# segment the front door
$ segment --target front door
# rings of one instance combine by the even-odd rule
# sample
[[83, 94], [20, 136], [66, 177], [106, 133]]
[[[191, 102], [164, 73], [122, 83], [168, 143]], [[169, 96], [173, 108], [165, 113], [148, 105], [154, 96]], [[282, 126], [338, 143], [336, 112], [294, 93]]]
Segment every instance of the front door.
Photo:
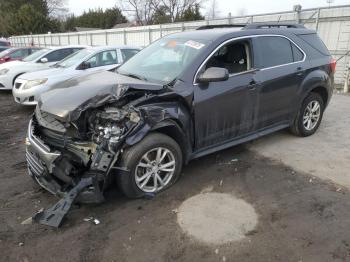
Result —
[[230, 76], [228, 80], [219, 82], [212, 82], [205, 84], [196, 84], [194, 87], [194, 102], [195, 124], [196, 150], [198, 151], [218, 145], [242, 136], [252, 131], [253, 125], [254, 114], [257, 104], [257, 88], [259, 81], [257, 78], [256, 71], [252, 69], [252, 61], [251, 42], [249, 38], [244, 40], [234, 41], [228, 43], [217, 50], [200, 71], [201, 72], [210, 67], [222, 67], [228, 69]]

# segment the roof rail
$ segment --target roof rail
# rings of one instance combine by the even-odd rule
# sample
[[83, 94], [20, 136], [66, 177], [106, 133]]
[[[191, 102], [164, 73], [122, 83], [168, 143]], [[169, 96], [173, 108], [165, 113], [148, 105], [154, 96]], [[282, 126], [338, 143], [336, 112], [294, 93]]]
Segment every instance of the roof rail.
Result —
[[201, 26], [195, 29], [198, 30], [214, 29], [219, 28], [239, 28], [239, 27], [243, 28], [247, 25], [245, 24], [219, 24], [215, 25], [209, 25]]
[[246, 29], [263, 29], [280, 28], [296, 28], [305, 29], [305, 26], [301, 24], [291, 23], [251, 23], [253, 24], [248, 24], [243, 28]]

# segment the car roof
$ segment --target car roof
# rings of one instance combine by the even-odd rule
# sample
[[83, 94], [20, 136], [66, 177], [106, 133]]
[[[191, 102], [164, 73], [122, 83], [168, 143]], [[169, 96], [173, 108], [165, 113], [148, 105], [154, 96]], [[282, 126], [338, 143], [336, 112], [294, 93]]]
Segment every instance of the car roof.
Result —
[[13, 51], [24, 49], [44, 49], [43, 47], [29, 46], [25, 47], [11, 47], [9, 48], [12, 52]]
[[91, 46], [83, 45], [67, 45], [65, 46], [53, 46], [43, 47], [46, 49], [56, 50], [68, 48], [88, 48]]
[[165, 37], [170, 38], [184, 38], [188, 39], [201, 40], [212, 41], [223, 38], [230, 38], [243, 36], [256, 35], [266, 35], [270, 34], [281, 35], [286, 35], [291, 33], [294, 34], [299, 34], [316, 33], [316, 31], [304, 28], [262, 28], [244, 29], [244, 27], [234, 27], [230, 28], [218, 28], [198, 30], [178, 33], [172, 34]]
[[109, 46], [99, 46], [89, 47], [88, 49], [96, 50], [97, 51], [101, 50], [118, 49], [136, 49], [140, 50], [142, 48], [130, 46], [124, 45], [111, 45]]

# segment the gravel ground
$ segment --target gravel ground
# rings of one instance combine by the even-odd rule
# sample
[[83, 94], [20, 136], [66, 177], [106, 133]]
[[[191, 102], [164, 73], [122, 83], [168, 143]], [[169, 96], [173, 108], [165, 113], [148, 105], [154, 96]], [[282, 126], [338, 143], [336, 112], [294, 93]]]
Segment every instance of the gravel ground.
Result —
[[287, 132], [283, 131], [260, 139], [251, 144], [250, 149], [266, 157], [275, 159], [300, 171], [328, 180], [338, 183], [350, 189], [350, 175], [349, 171], [350, 167], [350, 95], [333, 95], [332, 99], [325, 112], [323, 120], [319, 129], [315, 135], [305, 138], [300, 139], [299, 137], [292, 136]]
[[[24, 156], [24, 141], [27, 124], [33, 108], [22, 108], [14, 104], [11, 94], [3, 92], [0, 95], [0, 216], [0, 261], [255, 261], [350, 261], [350, 194], [346, 188], [307, 174], [296, 171], [278, 161], [265, 158], [247, 149], [246, 145], [237, 147], [193, 161], [185, 167], [181, 179], [170, 189], [152, 199], [128, 200], [116, 190], [111, 189], [107, 194], [107, 200], [105, 204], [75, 207], [69, 214], [63, 226], [58, 230], [39, 225], [22, 225], [21, 222], [42, 207], [50, 206], [57, 200], [48, 193], [38, 188], [27, 174]], [[246, 234], [242, 240], [218, 245], [204, 243], [186, 234], [177, 223], [178, 212], [182, 203], [191, 197], [209, 192], [229, 194], [243, 200], [254, 208], [258, 218], [257, 226]], [[101, 221], [98, 226], [82, 220], [93, 215]], [[214, 233], [221, 228], [219, 225], [205, 229]], [[210, 212], [216, 213], [214, 206]]]

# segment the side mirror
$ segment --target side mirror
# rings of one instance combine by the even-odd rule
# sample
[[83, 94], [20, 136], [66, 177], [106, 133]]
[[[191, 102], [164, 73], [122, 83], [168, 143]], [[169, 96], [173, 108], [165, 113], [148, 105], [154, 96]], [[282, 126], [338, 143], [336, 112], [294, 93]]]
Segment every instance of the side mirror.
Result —
[[228, 80], [229, 76], [229, 74], [228, 70], [224, 68], [215, 67], [211, 67], [207, 69], [206, 68], [205, 72], [200, 75], [197, 80], [199, 83], [203, 83], [216, 82], [224, 81]]
[[4, 61], [9, 61], [11, 59], [10, 56], [6, 56], [2, 59], [4, 59]]
[[48, 61], [48, 59], [46, 58], [41, 58], [40, 61], [42, 63], [47, 63]]
[[79, 67], [80, 70], [85, 70], [91, 68], [91, 64], [88, 62], [85, 61], [81, 63]]

